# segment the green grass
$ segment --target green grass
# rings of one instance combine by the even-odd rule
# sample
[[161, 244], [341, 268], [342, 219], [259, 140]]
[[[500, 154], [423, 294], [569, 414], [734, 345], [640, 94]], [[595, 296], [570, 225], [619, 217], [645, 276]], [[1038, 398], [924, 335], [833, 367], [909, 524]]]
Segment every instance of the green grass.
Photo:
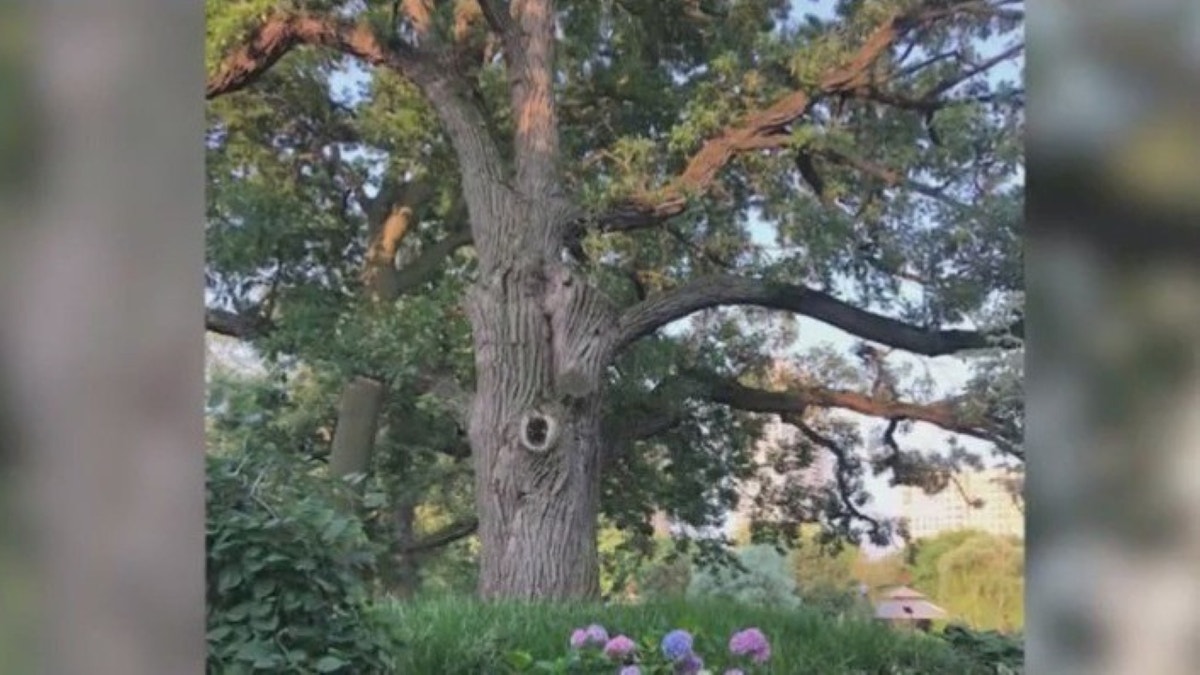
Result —
[[656, 642], [668, 631], [679, 626], [696, 634], [696, 650], [703, 658], [725, 654], [728, 637], [738, 629], [757, 625], [772, 642], [773, 654], [770, 666], [754, 672], [782, 675], [843, 675], [938, 674], [969, 675], [989, 672], [969, 663], [939, 638], [898, 633], [868, 621], [836, 621], [811, 610], [789, 611], [738, 606], [718, 601], [657, 602], [634, 606], [603, 606], [591, 604], [483, 604], [467, 599], [437, 599], [387, 605], [381, 609], [393, 618], [398, 637], [404, 642], [397, 670], [403, 673], [453, 675], [505, 675], [504, 656], [517, 649], [528, 652], [538, 659], [553, 659], [565, 653], [570, 629], [596, 622], [605, 626], [611, 634], [624, 633], [639, 643], [650, 637]]

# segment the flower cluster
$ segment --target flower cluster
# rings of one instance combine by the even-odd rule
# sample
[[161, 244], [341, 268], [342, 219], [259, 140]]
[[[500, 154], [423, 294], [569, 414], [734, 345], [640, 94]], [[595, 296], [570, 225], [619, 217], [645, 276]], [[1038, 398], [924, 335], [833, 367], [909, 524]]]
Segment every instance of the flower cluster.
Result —
[[730, 652], [735, 655], [742, 656], [749, 656], [752, 661], [757, 664], [763, 664], [769, 660], [771, 652], [770, 646], [764, 634], [758, 628], [748, 628], [733, 635], [729, 643]]
[[[620, 634], [610, 638], [606, 629], [602, 625], [594, 624], [584, 628], [574, 629], [568, 641], [577, 654], [590, 647], [598, 647], [600, 655], [589, 658], [601, 658], [596, 664], [607, 662], [618, 666], [617, 675], [642, 675], [644, 666], [651, 666], [649, 661], [639, 658], [637, 643], [627, 636]], [[671, 671], [677, 675], [711, 675], [713, 671], [705, 670], [704, 660], [695, 652], [695, 638], [687, 630], [677, 629], [669, 632], [662, 638], [660, 645], [662, 655]], [[729, 653], [736, 659], [747, 660], [754, 665], [764, 665], [771, 657], [771, 647], [764, 633], [757, 628], [752, 627], [734, 633], [729, 642]], [[733, 667], [724, 671], [724, 675], [747, 675], [741, 668]], [[576, 658], [586, 658], [581, 655]]]
[[605, 628], [598, 624], [593, 624], [587, 627], [574, 630], [571, 635], [569, 640], [571, 648], [580, 649], [590, 646], [603, 646], [607, 644], [609, 640], [608, 634]]

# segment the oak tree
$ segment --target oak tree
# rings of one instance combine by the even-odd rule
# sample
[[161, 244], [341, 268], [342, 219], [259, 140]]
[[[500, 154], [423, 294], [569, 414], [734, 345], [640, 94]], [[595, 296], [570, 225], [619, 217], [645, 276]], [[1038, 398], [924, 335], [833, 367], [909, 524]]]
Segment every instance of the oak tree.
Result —
[[[471, 460], [476, 521], [462, 523], [450, 534], [477, 531], [481, 547], [479, 591], [483, 597], [562, 598], [594, 595], [599, 588], [596, 529], [601, 510], [630, 524], [656, 505], [695, 525], [712, 524], [736, 496], [730, 481], [750, 470], [746, 447], [763, 415], [777, 415], [801, 431], [800, 456], [819, 448], [836, 456], [835, 484], [792, 505], [797, 516], [887, 539], [893, 530], [863, 510], [863, 474], [871, 469], [936, 489], [947, 474], [896, 438], [906, 425], [922, 423], [977, 440], [1020, 460], [1021, 250], [1023, 89], [992, 71], [1021, 57], [1022, 3], [1006, 0], [849, 0], [822, 4], [823, 19], [783, 0], [244, 0], [208, 0], [209, 329], [252, 340], [267, 353], [327, 364], [345, 385], [331, 443], [339, 471], [362, 470], [380, 440], [436, 428], [425, 455]], [[768, 386], [772, 347], [790, 337], [795, 318], [825, 323], [863, 342], [853, 354], [821, 351], [798, 358], [790, 382]], [[930, 392], [897, 365], [898, 355], [966, 357], [974, 375], [958, 393]], [[819, 412], [842, 409], [883, 420], [878, 449], [866, 454], [859, 429]]]

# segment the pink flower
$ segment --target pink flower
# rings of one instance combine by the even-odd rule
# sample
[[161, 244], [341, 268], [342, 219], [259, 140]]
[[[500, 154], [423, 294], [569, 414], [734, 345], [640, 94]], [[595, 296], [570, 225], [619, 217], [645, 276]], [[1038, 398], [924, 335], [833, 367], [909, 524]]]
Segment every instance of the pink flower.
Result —
[[764, 634], [758, 628], [748, 628], [733, 635], [729, 644], [729, 649], [733, 654], [741, 656], [749, 656], [757, 664], [765, 663], [770, 658], [771, 652], [770, 646]]
[[575, 649], [581, 649], [588, 643], [588, 635], [586, 629], [575, 629], [572, 633], [569, 640], [571, 647]]
[[615, 661], [619, 661], [624, 659], [634, 652], [636, 645], [631, 639], [623, 635], [618, 635], [607, 642], [603, 649], [604, 655]]

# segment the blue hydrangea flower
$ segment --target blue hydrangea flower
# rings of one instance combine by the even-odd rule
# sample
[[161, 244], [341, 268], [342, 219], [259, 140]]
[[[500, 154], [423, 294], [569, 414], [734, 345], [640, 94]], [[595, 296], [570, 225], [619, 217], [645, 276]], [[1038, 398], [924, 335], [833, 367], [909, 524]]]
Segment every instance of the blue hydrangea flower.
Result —
[[690, 633], [684, 630], [675, 630], [668, 633], [663, 639], [661, 645], [664, 656], [669, 660], [674, 662], [682, 659], [687, 655], [691, 654], [693, 646], [693, 638]]
[[635, 665], [627, 665], [629, 666], [622, 667], [617, 675], [641, 675], [642, 672], [639, 666]]

